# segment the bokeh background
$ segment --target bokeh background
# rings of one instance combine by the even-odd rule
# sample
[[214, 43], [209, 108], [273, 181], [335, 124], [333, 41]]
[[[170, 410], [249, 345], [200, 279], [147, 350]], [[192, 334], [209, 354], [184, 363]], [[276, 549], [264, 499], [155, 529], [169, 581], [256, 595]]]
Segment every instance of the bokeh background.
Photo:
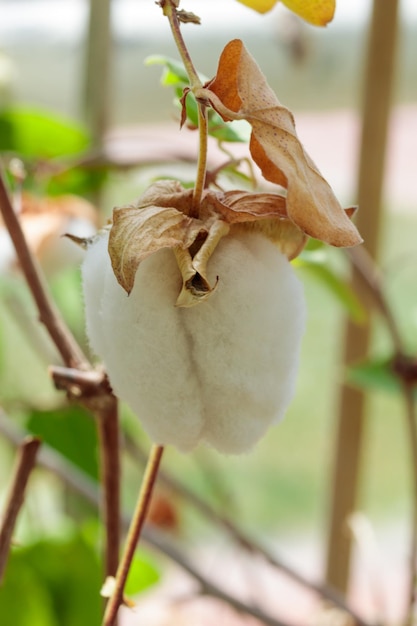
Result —
[[[265, 541], [304, 573], [319, 578], [324, 572], [329, 527], [330, 493], [340, 386], [348, 374], [342, 359], [344, 327], [350, 310], [334, 290], [307, 268], [297, 270], [305, 286], [309, 314], [296, 396], [283, 423], [273, 429], [251, 455], [224, 458], [205, 447], [186, 457], [170, 449], [164, 462], [167, 470], [242, 525], [252, 535]], [[372, 2], [338, 0], [335, 19], [325, 30], [309, 26], [280, 6], [263, 17], [232, 0], [189, 0], [186, 7], [202, 17], [202, 26], [186, 25], [183, 32], [196, 67], [209, 78], [215, 74], [218, 56], [229, 39], [241, 38], [261, 67], [281, 101], [295, 113], [299, 136], [345, 207], [356, 202], [365, 64]], [[113, 0], [111, 57], [105, 147], [121, 167], [108, 171], [99, 193], [101, 220], [110, 215], [113, 206], [132, 201], [155, 174], [192, 176], [197, 136], [185, 128], [180, 134], [172, 90], [160, 85], [161, 67], [145, 62], [152, 55], [178, 56], [161, 12], [151, 0]], [[0, 0], [0, 106], [3, 110], [18, 106], [47, 111], [88, 128], [86, 66], [88, 28], [88, 2], [79, 0]], [[358, 507], [374, 530], [375, 551], [355, 547], [353, 599], [373, 617], [376, 602], [371, 588], [400, 588], [407, 557], [411, 504], [411, 483], [402, 396], [377, 372], [367, 371], [368, 400]], [[414, 0], [402, 0], [392, 107], [389, 128], [379, 253], [387, 293], [411, 353], [416, 350], [417, 302], [417, 188], [414, 181], [417, 169], [417, 12]], [[0, 310], [0, 400], [3, 411], [20, 427], [42, 433], [48, 442], [94, 479], [97, 475], [95, 429], [81, 410], [66, 406], [62, 397], [52, 389], [44, 359], [24, 330], [28, 318], [35, 316], [22, 280], [3, 276]], [[71, 540], [81, 553], [97, 547], [93, 542], [95, 513], [70, 494], [52, 474], [39, 471], [33, 479], [18, 533], [18, 542], [29, 551], [16, 567], [25, 572], [30, 594], [45, 598], [32, 606], [33, 615], [52, 600], [53, 565], [37, 578], [33, 563], [47, 553], [55, 563], [50, 537], [56, 542], [56, 554], [71, 552]], [[246, 589], [253, 565], [241, 556], [236, 574], [236, 553], [211, 524], [168, 491], [161, 496], [174, 516], [170, 531], [183, 548], [204, 564], [205, 571], [221, 580], [220, 566], [238, 578], [246, 568]], [[51, 274], [50, 287], [76, 335], [85, 346], [84, 325], [77, 264]], [[123, 496], [125, 509], [132, 509], [142, 471], [131, 457], [124, 458]], [[390, 354], [391, 344], [382, 323], [374, 322], [371, 355], [381, 362]], [[0, 441], [0, 484], [5, 491], [15, 450], [4, 436]], [[135, 416], [123, 407], [123, 423], [127, 433], [146, 450], [148, 443]], [[348, 265], [342, 251], [325, 251], [327, 263], [343, 281], [348, 279]], [[175, 589], [175, 573], [145, 553], [159, 577]], [[58, 623], [51, 607], [36, 621], [12, 621], [15, 626], [38, 623], [47, 626]], [[285, 611], [299, 620], [303, 605], [288, 595]], [[403, 600], [399, 590], [386, 609], [390, 617], [400, 614]], [[75, 538], [73, 520], [83, 529], [82, 539]], [[0, 613], [8, 610], [0, 590]], [[151, 617], [152, 593], [146, 609]], [[213, 162], [220, 157], [213, 146]], [[266, 574], [265, 589], [271, 584]]]

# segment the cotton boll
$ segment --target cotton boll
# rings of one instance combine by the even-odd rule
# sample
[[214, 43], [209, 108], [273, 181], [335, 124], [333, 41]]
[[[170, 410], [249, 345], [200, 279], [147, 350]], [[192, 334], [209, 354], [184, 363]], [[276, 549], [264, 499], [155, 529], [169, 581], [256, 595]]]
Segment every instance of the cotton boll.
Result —
[[108, 242], [108, 235], [103, 236], [97, 236], [93, 245], [90, 245], [82, 267], [82, 274], [84, 287], [83, 291], [86, 317], [86, 331], [93, 351], [98, 355], [102, 356], [105, 342], [106, 332], [111, 332], [105, 330], [106, 322], [103, 318], [102, 309], [102, 303], [104, 292], [105, 278], [111, 268], [107, 250]]
[[191, 449], [200, 441], [204, 415], [199, 379], [191, 350], [192, 338], [182, 320], [181, 310], [173, 306], [181, 287], [181, 277], [172, 251], [164, 249], [143, 261], [136, 276], [135, 286], [129, 297], [116, 281], [112, 269], [108, 268], [102, 301], [103, 319], [107, 324], [104, 351], [99, 353], [104, 359], [111, 382], [118, 396], [126, 401], [142, 421], [151, 438], [158, 443], [171, 443], [184, 451]]
[[292, 397], [305, 314], [302, 288], [289, 263], [274, 245], [260, 233], [232, 233], [222, 239], [209, 261], [209, 280], [212, 285], [219, 276], [217, 289], [206, 301], [187, 309], [174, 306], [183, 282], [172, 250], [165, 249], [153, 254], [140, 264], [130, 297], [115, 280], [107, 252], [108, 235], [103, 235], [88, 249], [83, 267], [87, 328], [93, 350], [103, 359], [116, 394], [136, 412], [151, 438], [158, 444], [172, 444], [185, 451], [193, 448], [202, 439], [226, 454], [248, 451], [265, 432], [270, 424], [282, 417]]
[[184, 311], [186, 323], [192, 325], [194, 340], [194, 357], [204, 374], [205, 383], [202, 392], [208, 418], [202, 436], [220, 451], [231, 453], [239, 453], [251, 447], [264, 433], [271, 423], [282, 418], [293, 395], [297, 369], [300, 342], [304, 327], [305, 310], [302, 287], [287, 259], [263, 235], [252, 233], [223, 239], [211, 260], [209, 279], [212, 283], [216, 275], [220, 276], [217, 292], [199, 308], [198, 315], [193, 315], [195, 309]]

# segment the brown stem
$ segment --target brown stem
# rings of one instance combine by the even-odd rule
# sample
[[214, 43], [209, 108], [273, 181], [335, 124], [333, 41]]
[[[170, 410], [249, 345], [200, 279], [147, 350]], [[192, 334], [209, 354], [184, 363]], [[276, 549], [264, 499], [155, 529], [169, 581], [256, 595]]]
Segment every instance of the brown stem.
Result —
[[196, 180], [193, 192], [193, 211], [195, 216], [199, 217], [199, 210], [206, 181], [207, 160], [208, 140], [208, 121], [207, 106], [202, 103], [198, 103], [198, 118], [199, 140], [199, 145], [197, 169]]
[[94, 370], [83, 371], [57, 366], [52, 366], [49, 371], [57, 388], [66, 391], [68, 395], [84, 404], [96, 417], [99, 440], [101, 475], [103, 486], [103, 515], [106, 532], [105, 567], [105, 576], [115, 576], [118, 567], [120, 535], [120, 464], [118, 403], [116, 398], [112, 393], [108, 380], [104, 372]]
[[362, 246], [346, 250], [347, 254], [373, 299], [376, 306], [384, 319], [389, 331], [395, 349], [397, 353], [403, 353], [403, 344], [400, 333], [390, 307], [385, 297], [382, 278], [378, 267], [370, 254], [365, 247]]
[[417, 605], [417, 591], [416, 587], [417, 583], [417, 420], [414, 393], [416, 386], [403, 381], [403, 390], [406, 409], [408, 431], [411, 451], [411, 462], [413, 466], [412, 479], [413, 477], [413, 502], [411, 539], [409, 561], [408, 603], [408, 611], [405, 620], [405, 626], [413, 626], [415, 623], [414, 613]]
[[[205, 187], [207, 163], [208, 131], [207, 102], [202, 101], [198, 101], [198, 113], [199, 147], [196, 180], [193, 192], [193, 206], [192, 217], [199, 217], [199, 210], [203, 192]], [[163, 9], [164, 15], [168, 18], [174, 40], [182, 59], [189, 78], [191, 91], [194, 93], [202, 88], [202, 84], [197, 72], [192, 61], [182, 35], [176, 7], [177, 3], [172, 0], [161, 0], [160, 4]]]
[[180, 54], [189, 78], [191, 89], [197, 88], [203, 86], [190, 56], [186, 45], [182, 36], [180, 24], [177, 13], [176, 3], [172, 0], [161, 0], [160, 4], [164, 14], [168, 19], [173, 37], [177, 48]]
[[103, 515], [106, 532], [105, 569], [106, 577], [116, 575], [119, 561], [120, 533], [120, 467], [118, 403], [114, 396], [109, 396], [105, 410], [103, 408], [98, 415], [97, 424], [100, 443], [100, 451], [101, 477], [104, 488], [102, 503], [103, 509]]
[[2, 581], [6, 566], [10, 549], [12, 537], [18, 514], [23, 503], [25, 490], [30, 474], [36, 463], [36, 456], [41, 442], [39, 438], [29, 437], [20, 446], [18, 455], [13, 473], [13, 477], [6, 500], [5, 509], [0, 530], [0, 582]]
[[80, 369], [88, 369], [89, 363], [78, 344], [69, 331], [58, 310], [49, 296], [48, 291], [36, 262], [29, 248], [22, 230], [19, 219], [14, 210], [5, 186], [4, 180], [0, 171], [0, 208], [4, 221], [14, 245], [21, 269], [37, 306], [40, 320], [46, 327], [48, 332], [61, 355], [66, 365]]
[[412, 500], [412, 525], [409, 560], [409, 577], [407, 597], [408, 601], [405, 622], [406, 626], [411, 626], [414, 622], [414, 613], [417, 602], [416, 584], [417, 580], [417, 420], [414, 397], [414, 391], [416, 387], [416, 380], [409, 380], [409, 368], [395, 365], [410, 362], [407, 354], [394, 316], [384, 293], [382, 279], [377, 266], [367, 251], [363, 247], [353, 249], [348, 251], [349, 257], [365, 284], [386, 324], [391, 337], [395, 352], [393, 372], [398, 378], [402, 388], [406, 408], [405, 415], [410, 447], [413, 495]]
[[160, 463], [164, 449], [163, 446], [153, 445], [151, 449], [148, 462], [145, 471], [137, 503], [127, 537], [125, 547], [116, 576], [115, 588], [106, 608], [103, 622], [103, 626], [113, 626], [116, 618], [118, 610], [123, 601], [123, 592], [131, 564], [144, 524], [149, 507], [153, 490], [157, 476]]

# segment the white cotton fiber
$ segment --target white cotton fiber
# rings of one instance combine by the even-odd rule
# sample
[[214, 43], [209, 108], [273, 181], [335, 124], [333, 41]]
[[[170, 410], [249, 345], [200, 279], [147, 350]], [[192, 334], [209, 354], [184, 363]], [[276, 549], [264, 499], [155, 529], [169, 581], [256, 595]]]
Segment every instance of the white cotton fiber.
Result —
[[202, 439], [224, 453], [239, 453], [249, 450], [262, 436], [270, 424], [282, 417], [293, 394], [305, 314], [302, 287], [286, 257], [262, 234], [244, 232], [223, 238], [209, 260], [209, 282], [213, 285], [219, 276], [217, 289], [207, 300], [191, 308], [177, 308], [175, 303], [181, 288], [182, 280], [172, 249], [165, 249], [155, 253], [142, 262], [136, 275], [134, 287], [129, 297], [115, 280], [107, 250], [108, 234], [103, 235], [88, 249], [83, 266], [83, 277], [88, 335], [94, 352], [103, 359], [116, 395], [127, 402], [140, 419], [151, 438], [158, 444], [171, 444], [184, 451], [190, 450]]

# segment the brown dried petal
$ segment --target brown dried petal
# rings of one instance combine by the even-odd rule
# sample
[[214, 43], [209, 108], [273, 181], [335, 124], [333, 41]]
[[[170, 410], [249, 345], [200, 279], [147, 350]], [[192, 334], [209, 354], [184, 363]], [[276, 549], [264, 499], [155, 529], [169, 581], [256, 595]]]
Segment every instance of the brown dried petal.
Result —
[[143, 208], [131, 207], [115, 209], [113, 213], [113, 225], [110, 232], [109, 241], [109, 253], [114, 273], [121, 286], [129, 293], [133, 288], [136, 272], [141, 261], [151, 254], [163, 248], [180, 246], [182, 248], [188, 248], [195, 240], [199, 233], [205, 230], [201, 221], [188, 217], [173, 207], [147, 206]]
[[188, 214], [192, 201], [193, 189], [186, 190], [179, 181], [173, 180], [161, 180], [152, 184], [140, 197], [136, 202], [129, 206], [140, 208], [149, 206], [170, 207], [176, 208], [183, 213]]
[[252, 193], [244, 191], [233, 190], [222, 193], [216, 192], [215, 202], [213, 198], [214, 192], [210, 192], [216, 213], [222, 217], [227, 223], [233, 226], [234, 230], [243, 230], [261, 233], [268, 238], [291, 260], [300, 254], [307, 241], [307, 235], [286, 217], [286, 200], [284, 196], [272, 193]]

